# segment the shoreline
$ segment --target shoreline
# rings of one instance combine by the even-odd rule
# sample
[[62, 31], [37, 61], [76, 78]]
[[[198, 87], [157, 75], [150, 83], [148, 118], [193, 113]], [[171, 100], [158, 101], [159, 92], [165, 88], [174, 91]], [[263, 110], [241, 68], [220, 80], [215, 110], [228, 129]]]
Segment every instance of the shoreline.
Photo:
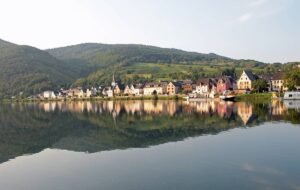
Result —
[[186, 95], [179, 94], [181, 95], [176, 95], [168, 96], [164, 95], [154, 96], [126, 96], [106, 97], [101, 97], [81, 98], [66, 98], [46, 99], [6, 99], [0, 100], [0, 102], [67, 102], [86, 101], [114, 101], [114, 100], [118, 101], [137, 100], [184, 100], [184, 96]]
[[[126, 96], [106, 97], [102, 97], [80, 98], [67, 98], [45, 99], [4, 99], [0, 100], [0, 102], [5, 103], [11, 103], [16, 102], [20, 103], [25, 102], [23, 103], [30, 102], [66, 102], [87, 101], [120, 101], [141, 100], [187, 100], [183, 97], [187, 96], [183, 94], [179, 94], [177, 95], [169, 95], [147, 96]], [[270, 101], [274, 98], [272, 98], [272, 93], [255, 93], [253, 94], [242, 94], [236, 95], [234, 102], [255, 101]], [[204, 98], [200, 100], [207, 101], [211, 101], [220, 100], [218, 99], [220, 98], [217, 97], [213, 98]]]

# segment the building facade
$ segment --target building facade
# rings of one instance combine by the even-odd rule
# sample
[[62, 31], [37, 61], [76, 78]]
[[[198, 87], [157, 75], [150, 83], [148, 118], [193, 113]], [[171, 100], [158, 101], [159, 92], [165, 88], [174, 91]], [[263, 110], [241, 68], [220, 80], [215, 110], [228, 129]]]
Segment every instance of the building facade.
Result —
[[271, 79], [271, 90], [274, 91], [278, 92], [287, 91], [288, 89], [288, 88], [284, 86], [284, 73], [282, 72], [278, 72], [274, 74]]
[[251, 71], [248, 71], [244, 70], [241, 75], [238, 81], [237, 82], [237, 86], [239, 90], [252, 90], [253, 88], [253, 81], [257, 80], [256, 79], [256, 78]]

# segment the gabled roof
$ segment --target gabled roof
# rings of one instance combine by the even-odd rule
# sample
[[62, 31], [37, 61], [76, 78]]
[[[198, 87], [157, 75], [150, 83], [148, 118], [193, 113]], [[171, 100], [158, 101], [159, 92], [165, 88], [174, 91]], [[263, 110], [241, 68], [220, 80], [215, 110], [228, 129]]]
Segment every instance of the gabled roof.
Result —
[[229, 81], [231, 83], [235, 82], [234, 81], [232, 77], [230, 76], [220, 76], [222, 77], [217, 77], [216, 80], [218, 81], [222, 80], [224, 82]]
[[153, 87], [162, 87], [162, 83], [154, 82], [150, 82], [146, 83], [144, 87], [146, 88]]
[[248, 70], [244, 70], [245, 73], [251, 81], [253, 81], [257, 79], [258, 78], [254, 75], [253, 75], [252, 71]]
[[272, 80], [283, 80], [285, 75], [284, 72], [280, 72], [282, 71], [276, 73], [272, 76]]
[[216, 82], [217, 83], [215, 79], [209, 78], [205, 78], [197, 80], [197, 85], [201, 84], [202, 85], [216, 86]]
[[172, 83], [174, 86], [179, 87], [182, 85], [182, 82], [178, 81], [176, 82], [169, 82]]
[[138, 84], [132, 84], [132, 86], [136, 89], [141, 89], [145, 86], [144, 85], [140, 83]]

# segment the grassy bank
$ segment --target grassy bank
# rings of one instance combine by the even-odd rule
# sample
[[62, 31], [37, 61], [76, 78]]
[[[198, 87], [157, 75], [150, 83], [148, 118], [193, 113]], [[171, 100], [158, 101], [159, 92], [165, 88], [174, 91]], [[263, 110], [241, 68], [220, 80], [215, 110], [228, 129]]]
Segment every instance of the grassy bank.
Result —
[[236, 101], [260, 101], [258, 102], [265, 101], [270, 101], [272, 96], [272, 93], [255, 93], [251, 94], [240, 94], [236, 96]]

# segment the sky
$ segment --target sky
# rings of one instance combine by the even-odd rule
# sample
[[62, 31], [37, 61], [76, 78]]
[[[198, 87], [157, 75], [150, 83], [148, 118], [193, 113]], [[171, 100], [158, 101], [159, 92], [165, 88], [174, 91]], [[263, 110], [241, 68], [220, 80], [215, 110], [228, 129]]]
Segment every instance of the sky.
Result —
[[237, 59], [253, 59], [270, 63], [279, 62], [300, 61], [300, 0], [294, 0], [25, 0], [0, 0], [0, 39], [23, 45], [30, 45], [42, 49], [52, 48], [88, 42], [120, 44], [143, 44], [171, 48], [175, 48], [203, 53], [213, 53]]

